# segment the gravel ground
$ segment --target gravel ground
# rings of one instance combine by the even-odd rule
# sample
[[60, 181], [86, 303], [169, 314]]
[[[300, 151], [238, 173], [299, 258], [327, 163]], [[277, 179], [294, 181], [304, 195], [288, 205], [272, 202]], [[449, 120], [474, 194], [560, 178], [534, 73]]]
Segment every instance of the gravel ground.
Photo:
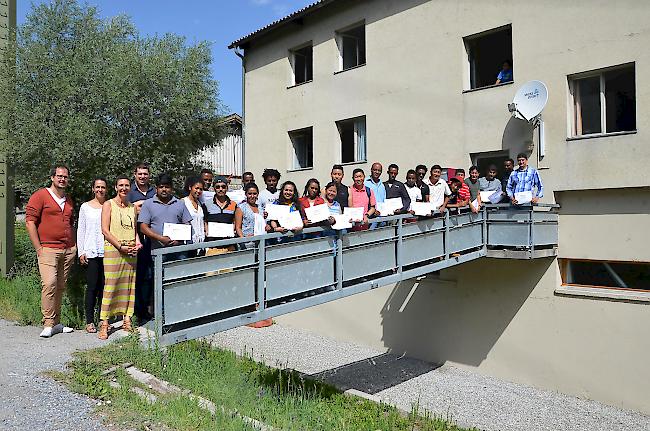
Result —
[[274, 325], [263, 329], [242, 327], [208, 337], [214, 344], [241, 354], [246, 352], [272, 366], [289, 367], [304, 373], [315, 375], [344, 389], [353, 388], [372, 394], [405, 410], [409, 410], [415, 404], [439, 416], [451, 419], [465, 427], [473, 426], [483, 430], [526, 431], [588, 430], [593, 431], [650, 431], [650, 417], [637, 412], [624, 410], [591, 401], [500, 380], [448, 365], [439, 366], [421, 361], [399, 357], [366, 347], [338, 341], [296, 329]]
[[83, 331], [76, 331], [70, 334], [59, 334], [47, 339], [42, 339], [38, 336], [42, 328], [29, 326], [18, 326], [10, 322], [0, 319], [0, 338], [3, 344], [0, 353], [0, 430], [32, 431], [43, 430], [82, 430], [89, 431], [110, 429], [92, 412], [94, 401], [73, 393], [57, 382], [41, 374], [45, 371], [50, 370], [65, 371], [65, 365], [71, 358], [71, 353], [77, 350], [96, 347], [106, 343]]

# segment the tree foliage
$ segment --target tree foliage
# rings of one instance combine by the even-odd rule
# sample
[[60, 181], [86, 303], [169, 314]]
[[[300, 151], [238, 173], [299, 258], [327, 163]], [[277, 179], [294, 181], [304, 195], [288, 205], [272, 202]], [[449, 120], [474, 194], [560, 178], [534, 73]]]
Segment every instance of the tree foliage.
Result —
[[0, 107], [11, 135], [8, 157], [16, 168], [16, 185], [19, 190], [30, 193], [47, 182], [51, 165], [55, 162], [65, 163], [71, 168], [71, 192], [78, 199], [86, 198], [90, 191], [90, 183], [95, 176], [113, 177], [131, 172], [136, 161], [149, 161], [154, 172], [168, 171], [180, 175], [193, 168], [191, 158], [200, 149], [214, 144], [224, 133], [218, 121], [222, 113], [217, 84], [211, 77], [209, 67], [212, 60], [208, 42], [188, 45], [183, 37], [171, 34], [153, 37], [140, 36], [128, 17], [120, 16], [107, 20], [100, 19], [96, 8], [79, 4], [74, 0], [55, 0], [48, 4], [34, 6], [25, 23], [16, 30], [14, 56], [4, 55], [5, 66], [1, 70], [12, 71], [13, 77], [6, 75], [0, 81], [0, 93], [5, 96], [13, 93], [15, 97], [0, 97]]

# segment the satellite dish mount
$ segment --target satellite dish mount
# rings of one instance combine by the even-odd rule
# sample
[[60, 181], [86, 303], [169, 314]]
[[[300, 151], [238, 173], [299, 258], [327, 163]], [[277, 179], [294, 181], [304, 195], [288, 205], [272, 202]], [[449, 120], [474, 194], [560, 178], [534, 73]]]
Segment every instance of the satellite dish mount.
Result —
[[508, 104], [508, 109], [512, 116], [519, 119], [527, 122], [538, 129], [539, 147], [539, 156], [541, 160], [545, 155], [545, 143], [544, 122], [542, 116], [542, 112], [548, 100], [548, 93], [547, 88], [543, 82], [539, 81], [528, 81], [520, 87], [515, 95], [512, 103]]

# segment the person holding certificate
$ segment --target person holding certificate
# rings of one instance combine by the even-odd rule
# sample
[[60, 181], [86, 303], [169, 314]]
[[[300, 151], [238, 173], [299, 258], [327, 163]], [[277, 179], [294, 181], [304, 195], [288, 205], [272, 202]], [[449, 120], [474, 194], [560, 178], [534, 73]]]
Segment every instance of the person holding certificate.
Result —
[[[191, 227], [192, 225], [192, 243], [197, 243], [205, 241], [205, 229], [203, 208], [201, 202], [201, 197], [203, 193], [204, 182], [200, 177], [192, 176], [187, 178], [185, 185], [185, 191], [188, 195], [183, 198], [183, 202], [192, 216]], [[196, 255], [200, 250], [196, 250]]]
[[[192, 233], [190, 224], [192, 217], [184, 203], [173, 195], [173, 180], [171, 175], [167, 173], [161, 173], [158, 177], [156, 183], [156, 196], [144, 202], [138, 218], [142, 233], [151, 239], [151, 249], [180, 245], [191, 241]], [[180, 253], [172, 253], [163, 255], [163, 260], [176, 260], [186, 258], [188, 253], [182, 252]]]
[[285, 242], [302, 238], [298, 234], [304, 228], [304, 220], [302, 208], [298, 197], [296, 185], [291, 181], [285, 181], [279, 189], [280, 193], [279, 198], [273, 203], [277, 205], [285, 205], [289, 207], [289, 213], [280, 220], [271, 220], [270, 224], [273, 232], [286, 233], [291, 230], [294, 234], [293, 239], [283, 238], [279, 238], [277, 242]]
[[[215, 178], [213, 186], [215, 193], [213, 199], [204, 201], [203, 208], [206, 234], [206, 241], [213, 241], [231, 238], [235, 237], [234, 225], [235, 213], [238, 206], [236, 202], [232, 201], [227, 194], [228, 188], [227, 179], [221, 175]], [[221, 254], [235, 250], [235, 245], [223, 247], [214, 247], [207, 250], [206, 255]]]
[[365, 173], [360, 167], [353, 170], [353, 186], [350, 187], [349, 192], [349, 198], [348, 207], [361, 208], [362, 214], [361, 224], [355, 225], [352, 229], [353, 231], [366, 230], [368, 229], [368, 219], [375, 214], [376, 199], [373, 191], [365, 185]]
[[241, 238], [246, 237], [250, 237], [264, 234], [269, 227], [266, 223], [258, 205], [259, 187], [253, 182], [244, 184], [244, 192], [246, 196], [246, 200], [238, 205], [235, 214], [234, 220], [236, 235]]
[[[320, 182], [316, 179], [312, 178], [306, 184], [303, 195], [299, 200], [305, 216], [305, 227], [316, 226], [328, 226], [334, 224], [335, 222], [334, 218], [330, 215], [329, 207], [325, 206], [325, 200], [319, 195], [321, 190]], [[311, 237], [316, 237], [321, 236], [317, 233], [308, 235]]]
[[538, 171], [534, 168], [528, 165], [528, 156], [524, 153], [519, 153], [517, 157], [518, 168], [511, 173], [507, 184], [506, 192], [508, 196], [513, 204], [518, 205], [530, 203], [535, 204], [538, 202], [539, 198], [543, 197], [543, 186]]
[[131, 187], [129, 178], [125, 176], [118, 176], [115, 187], [117, 196], [103, 203], [101, 217], [101, 229], [105, 240], [104, 244], [103, 263], [105, 280], [100, 309], [100, 328], [98, 332], [98, 338], [104, 340], [108, 339], [109, 325], [109, 318], [113, 316], [123, 316], [122, 330], [132, 331], [132, 324], [131, 319], [134, 313], [135, 297], [135, 280], [138, 250], [142, 247], [136, 232], [136, 215], [135, 206], [127, 199]]

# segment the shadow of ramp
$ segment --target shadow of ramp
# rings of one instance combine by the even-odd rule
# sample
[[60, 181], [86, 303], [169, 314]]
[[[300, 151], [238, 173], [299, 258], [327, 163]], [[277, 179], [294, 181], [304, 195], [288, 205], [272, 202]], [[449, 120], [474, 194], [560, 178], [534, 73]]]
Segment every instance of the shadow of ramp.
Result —
[[354, 389], [371, 394], [375, 394], [427, 373], [440, 367], [440, 365], [416, 359], [388, 353], [368, 358], [328, 370], [309, 375], [309, 377], [326, 382], [344, 391]]

